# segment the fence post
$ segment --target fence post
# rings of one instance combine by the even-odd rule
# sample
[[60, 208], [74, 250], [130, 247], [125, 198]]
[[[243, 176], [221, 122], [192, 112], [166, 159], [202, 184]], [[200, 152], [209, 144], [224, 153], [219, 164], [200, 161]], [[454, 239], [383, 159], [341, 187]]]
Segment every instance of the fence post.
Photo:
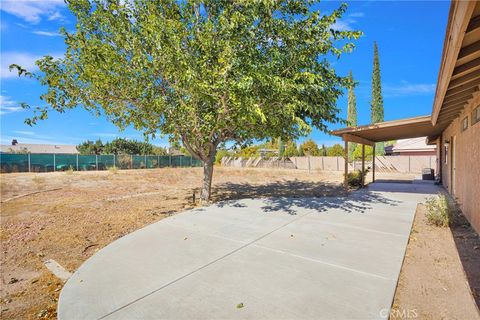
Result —
[[324, 165], [324, 157], [323, 156], [321, 157], [322, 161], [322, 171], [324, 171], [325, 170]]
[[337, 155], [336, 159], [337, 171], [339, 171], [339, 158]]
[[157, 155], [157, 168], [160, 168], [160, 155]]
[[173, 166], [172, 165], [172, 159], [170, 154], [169, 156], [169, 167]]
[[116, 168], [116, 156], [117, 155], [113, 154], [113, 167]]
[[98, 172], [98, 155], [96, 155], [96, 169]]
[[53, 157], [53, 170], [55, 173], [56, 169], [56, 155], [54, 152]]
[[31, 172], [31, 157], [29, 152], [28, 155], [28, 172]]
[[310, 156], [308, 156], [308, 170], [310, 173], [311, 169]]
[[145, 168], [148, 168], [147, 161], [147, 155], [144, 156], [145, 164]]
[[79, 171], [79, 156], [80, 155], [76, 154], [76, 170]]
[[131, 158], [130, 169], [133, 169], [133, 155], [131, 155]]
[[408, 165], [408, 172], [411, 173], [411, 156], [407, 156], [409, 157], [408, 160], [409, 158]]

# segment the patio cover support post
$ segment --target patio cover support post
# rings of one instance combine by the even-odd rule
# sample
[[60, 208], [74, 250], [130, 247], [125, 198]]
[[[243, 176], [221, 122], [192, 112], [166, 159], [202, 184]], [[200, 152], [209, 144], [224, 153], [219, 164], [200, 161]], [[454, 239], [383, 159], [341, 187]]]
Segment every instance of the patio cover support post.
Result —
[[362, 144], [362, 188], [365, 184], [365, 146], [366, 145]]
[[372, 163], [372, 182], [375, 182], [375, 157], [376, 159], [375, 150], [375, 143], [372, 148], [373, 150], [372, 149], [373, 154]]
[[345, 190], [348, 190], [348, 140], [345, 140], [345, 147], [344, 151], [345, 165], [344, 180], [344, 184]]

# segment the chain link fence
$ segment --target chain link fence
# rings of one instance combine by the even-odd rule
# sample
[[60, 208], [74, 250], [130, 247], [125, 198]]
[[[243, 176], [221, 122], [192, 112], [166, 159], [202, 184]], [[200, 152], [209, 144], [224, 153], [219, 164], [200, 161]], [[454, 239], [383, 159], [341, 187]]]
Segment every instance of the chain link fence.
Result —
[[72, 170], [79, 171], [104, 170], [114, 167], [121, 169], [144, 169], [168, 167], [198, 167], [202, 166], [201, 161], [189, 156], [168, 156], [146, 155], [91, 155], [69, 154], [18, 154], [2, 153], [0, 156], [1, 173], [18, 172], [48, 172]]

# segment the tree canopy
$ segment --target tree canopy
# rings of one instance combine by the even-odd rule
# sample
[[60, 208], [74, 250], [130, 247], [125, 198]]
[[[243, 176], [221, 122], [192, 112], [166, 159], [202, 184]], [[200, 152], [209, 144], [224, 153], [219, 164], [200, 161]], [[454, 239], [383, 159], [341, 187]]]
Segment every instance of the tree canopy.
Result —
[[254, 139], [260, 140], [271, 137], [281, 137], [286, 141], [309, 133], [313, 127], [326, 131], [328, 122], [341, 122], [335, 102], [349, 84], [348, 78], [338, 75], [325, 57], [330, 56], [339, 57], [353, 48], [353, 40], [360, 36], [361, 32], [334, 30], [333, 25], [347, 9], [344, 4], [329, 14], [323, 15], [312, 7], [317, 1], [304, 0], [222, 1], [131, 0], [121, 1], [87, 0], [68, 0], [67, 4], [77, 21], [75, 31], [61, 30], [67, 48], [64, 56], [56, 59], [48, 55], [37, 61], [40, 73], [33, 74], [17, 65], [11, 65], [22, 75], [33, 77], [48, 89], [40, 98], [48, 104], [48, 108], [38, 108], [34, 116], [26, 121], [31, 124], [47, 117], [50, 109], [60, 112], [79, 107], [106, 117], [120, 128], [132, 126], [148, 135], [166, 134], [174, 141], [181, 141], [189, 152], [204, 163], [204, 181], [201, 197], [205, 202], [209, 199], [214, 159], [218, 146], [226, 141], [244, 142]]
[[122, 138], [116, 138], [110, 142], [104, 143], [99, 139], [94, 142], [89, 140], [82, 143], [77, 146], [77, 150], [82, 154], [117, 154], [140, 155], [165, 155], [166, 153], [165, 149], [160, 147], [155, 146], [150, 143], [133, 140]]
[[[362, 146], [361, 144], [357, 144], [355, 149], [352, 154], [352, 157], [348, 159], [353, 160], [362, 160]], [[373, 150], [374, 149], [370, 146], [366, 145], [365, 148], [365, 160], [369, 161], [372, 160]]]
[[318, 156], [320, 155], [320, 151], [316, 142], [311, 139], [308, 139], [300, 145], [300, 152], [302, 155], [309, 156]]
[[99, 139], [94, 142], [94, 141], [87, 140], [76, 146], [76, 148], [80, 154], [85, 154], [94, 155], [92, 154], [98, 155], [103, 153], [104, 146], [101, 140]]
[[327, 149], [327, 156], [344, 156], [344, 148], [339, 144], [334, 144], [333, 146]]

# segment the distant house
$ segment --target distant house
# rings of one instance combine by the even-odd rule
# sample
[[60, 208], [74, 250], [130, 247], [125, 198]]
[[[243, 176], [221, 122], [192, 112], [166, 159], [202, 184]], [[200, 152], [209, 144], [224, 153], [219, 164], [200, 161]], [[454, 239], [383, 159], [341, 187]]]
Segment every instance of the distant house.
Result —
[[185, 153], [180, 150], [177, 149], [173, 147], [169, 147], [167, 150], [167, 154], [171, 156], [185, 156]]
[[13, 140], [11, 145], [0, 145], [0, 153], [25, 153], [46, 154], [50, 154], [54, 153], [59, 154], [77, 154], [79, 153], [75, 145], [66, 145], [44, 144], [27, 144], [19, 143], [15, 140]]
[[385, 147], [385, 155], [393, 155], [410, 156], [421, 155], [436, 156], [436, 145], [426, 145], [426, 137], [419, 137], [417, 138], [405, 139], [401, 139], [397, 141], [394, 145], [392, 145]]

